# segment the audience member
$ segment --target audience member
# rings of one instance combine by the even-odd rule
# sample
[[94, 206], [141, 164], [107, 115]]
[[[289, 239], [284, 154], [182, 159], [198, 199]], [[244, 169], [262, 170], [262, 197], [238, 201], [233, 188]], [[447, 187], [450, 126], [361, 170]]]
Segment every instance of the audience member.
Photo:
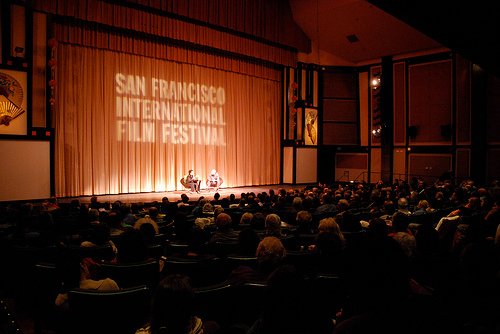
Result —
[[256, 251], [256, 254], [258, 262], [258, 268], [255, 269], [242, 265], [233, 270], [225, 282], [235, 285], [240, 285], [249, 282], [265, 282], [272, 271], [282, 265], [286, 256], [286, 251], [283, 245], [279, 239], [275, 237], [265, 237], [259, 244]]
[[213, 243], [221, 241], [227, 242], [228, 241], [232, 241], [237, 242], [238, 238], [238, 234], [232, 227], [232, 219], [228, 214], [224, 213], [220, 213], [216, 219], [217, 231], [212, 237], [209, 242]]
[[115, 291], [120, 289], [119, 288], [115, 281], [109, 278], [99, 279], [97, 265], [91, 258], [85, 258], [81, 260], [77, 258], [69, 257], [71, 258], [65, 258], [62, 263], [58, 267], [59, 276], [62, 277], [62, 292], [58, 294], [55, 301], [55, 305], [63, 311], [67, 311], [69, 308], [68, 293], [71, 289], [76, 288], [87, 290]]
[[143, 232], [139, 229], [132, 228], [128, 228], [120, 234], [117, 242], [117, 246], [118, 250], [116, 262], [121, 263], [135, 263], [144, 261], [148, 259], [147, 254], [147, 247]]
[[194, 292], [191, 282], [188, 276], [181, 274], [174, 274], [166, 277], [160, 282], [155, 290], [152, 301], [150, 315], [148, 323], [142, 328], [136, 331], [136, 334], [177, 333], [180, 334], [200, 334], [205, 333], [201, 319], [196, 317], [194, 311], [194, 301], [195, 303]]

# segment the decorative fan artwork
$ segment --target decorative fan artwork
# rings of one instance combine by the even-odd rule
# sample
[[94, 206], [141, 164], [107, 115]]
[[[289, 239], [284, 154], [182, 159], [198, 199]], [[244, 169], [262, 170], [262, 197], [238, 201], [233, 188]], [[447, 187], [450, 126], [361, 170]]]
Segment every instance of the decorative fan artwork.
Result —
[[[318, 114], [317, 110], [313, 109], [306, 109], [305, 122], [307, 135], [306, 140], [306, 144], [310, 144], [315, 145], [317, 144], [317, 122], [316, 122]], [[310, 140], [310, 143], [308, 143], [308, 140]]]
[[15, 78], [8, 74], [0, 72], [0, 125], [8, 125], [25, 111], [21, 106], [23, 102], [24, 93], [21, 85]]

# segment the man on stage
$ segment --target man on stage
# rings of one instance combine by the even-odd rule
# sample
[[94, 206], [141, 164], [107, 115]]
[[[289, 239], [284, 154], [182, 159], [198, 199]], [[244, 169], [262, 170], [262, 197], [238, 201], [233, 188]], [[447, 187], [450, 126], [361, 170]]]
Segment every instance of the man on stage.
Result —
[[208, 184], [210, 187], [215, 186], [217, 191], [219, 190], [220, 182], [220, 180], [218, 172], [217, 173], [216, 169], [212, 169], [211, 173], [208, 176]]

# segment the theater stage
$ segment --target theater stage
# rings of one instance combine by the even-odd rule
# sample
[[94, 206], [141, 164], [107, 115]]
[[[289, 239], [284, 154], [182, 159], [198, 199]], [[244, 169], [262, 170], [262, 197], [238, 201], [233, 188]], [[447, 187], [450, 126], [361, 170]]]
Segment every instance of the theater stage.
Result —
[[[167, 197], [171, 201], [176, 201], [180, 200], [182, 194], [186, 194], [192, 200], [197, 200], [202, 196], [209, 199], [213, 199], [215, 191], [206, 189], [202, 187], [200, 194], [194, 193], [189, 193], [188, 189], [183, 190], [159, 192], [137, 193], [133, 193], [110, 195], [97, 195], [99, 203], [121, 201], [122, 203], [143, 202], [151, 202], [156, 201], [161, 202], [163, 197]], [[241, 193], [246, 193], [253, 192], [256, 194], [264, 192], [269, 192], [270, 188], [276, 191], [280, 188], [288, 189], [302, 189], [311, 185], [305, 184], [300, 185], [282, 184], [273, 185], [254, 186], [227, 188], [223, 187], [219, 189], [220, 198], [228, 197], [232, 194], [235, 194], [236, 198], [239, 198]], [[77, 198], [82, 203], [90, 203], [91, 196], [81, 196], [77, 197], [58, 198], [58, 203], [68, 203]]]

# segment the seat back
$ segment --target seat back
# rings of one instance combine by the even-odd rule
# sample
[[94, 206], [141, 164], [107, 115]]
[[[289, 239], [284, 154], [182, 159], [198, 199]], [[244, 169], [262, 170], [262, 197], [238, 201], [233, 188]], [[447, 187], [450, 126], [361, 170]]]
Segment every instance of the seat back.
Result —
[[264, 298], [267, 291], [267, 285], [263, 283], [258, 283], [248, 282], [237, 288], [234, 295], [235, 311], [235, 322], [241, 324], [251, 327], [259, 317], [263, 309]]
[[313, 251], [306, 250], [302, 251], [287, 251], [285, 261], [285, 263], [295, 266], [302, 274], [308, 277], [314, 273], [314, 270], [318, 264], [319, 260], [319, 255], [318, 251], [313, 250]]
[[151, 298], [150, 290], [146, 285], [112, 291], [102, 291], [73, 289], [68, 292], [69, 310], [69, 325], [68, 332], [77, 334], [90, 333], [114, 333], [133, 334], [138, 329], [144, 325], [147, 319]]
[[221, 328], [222, 332], [225, 332], [232, 324], [235, 316], [234, 299], [234, 287], [229, 284], [223, 283], [212, 285], [195, 289], [195, 314], [203, 321], [215, 321]]
[[237, 241], [216, 241], [207, 245], [207, 249], [210, 253], [215, 255], [220, 258], [224, 258], [228, 256], [228, 255], [235, 254], [239, 251], [239, 246]]
[[347, 296], [345, 287], [342, 283], [341, 278], [336, 275], [318, 274], [311, 281], [311, 288], [313, 304], [317, 306], [317, 311], [330, 318], [334, 318], [344, 303]]
[[147, 254], [148, 258], [153, 258], [151, 259], [157, 260], [163, 255], [164, 255], [165, 246], [161, 244], [150, 244], [148, 245], [147, 246]]
[[111, 261], [114, 257], [113, 247], [109, 245], [88, 247], [84, 247], [69, 245], [63, 251], [67, 256], [72, 257], [77, 257], [81, 259], [89, 257], [93, 259], [97, 263], [104, 261]]
[[127, 288], [141, 285], [145, 285], [153, 291], [156, 287], [159, 281], [159, 267], [156, 260], [150, 260], [136, 263], [121, 263], [107, 262], [109, 261], [102, 262], [99, 268], [100, 278], [110, 278], [114, 280], [120, 288]]
[[194, 287], [210, 286], [225, 279], [221, 277], [222, 270], [220, 270], [221, 264], [220, 260], [217, 258], [206, 258], [194, 260], [182, 259], [174, 259], [166, 257], [168, 258], [164, 262], [163, 269], [161, 273], [162, 278], [172, 274], [184, 274], [190, 277]]
[[302, 247], [303, 247], [308, 250], [308, 246], [313, 245], [315, 244], [315, 240], [317, 236], [317, 234], [299, 234], [297, 237], [297, 243], [299, 248]]
[[51, 263], [40, 262], [35, 265], [34, 272], [36, 279], [33, 286], [33, 295], [34, 303], [33, 312], [34, 333], [40, 333], [44, 330], [59, 332], [61, 324], [60, 311], [55, 305], [55, 301], [61, 287], [61, 281], [56, 268], [55, 264]]

